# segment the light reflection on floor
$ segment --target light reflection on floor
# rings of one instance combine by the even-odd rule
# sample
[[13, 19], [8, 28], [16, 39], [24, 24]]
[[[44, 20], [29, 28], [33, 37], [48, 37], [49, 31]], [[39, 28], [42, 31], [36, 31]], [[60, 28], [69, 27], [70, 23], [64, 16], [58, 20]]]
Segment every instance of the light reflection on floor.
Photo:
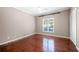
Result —
[[54, 40], [45, 38], [43, 40], [43, 51], [50, 51], [48, 52], [54, 51]]

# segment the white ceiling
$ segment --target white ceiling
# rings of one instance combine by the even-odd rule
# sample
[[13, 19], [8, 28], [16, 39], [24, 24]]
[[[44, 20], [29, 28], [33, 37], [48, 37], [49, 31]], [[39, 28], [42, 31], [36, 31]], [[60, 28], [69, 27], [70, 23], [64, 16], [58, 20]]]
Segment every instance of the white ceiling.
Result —
[[34, 16], [39, 16], [52, 13], [58, 12], [70, 9], [67, 7], [16, 7], [16, 9], [20, 10], [29, 14], [30, 14]]

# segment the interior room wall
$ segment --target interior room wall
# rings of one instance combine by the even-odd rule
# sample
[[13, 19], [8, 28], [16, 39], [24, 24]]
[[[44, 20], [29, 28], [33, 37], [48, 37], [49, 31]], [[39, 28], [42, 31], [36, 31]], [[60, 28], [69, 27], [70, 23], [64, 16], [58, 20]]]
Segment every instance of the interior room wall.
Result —
[[1, 16], [2, 13], [0, 9], [0, 42], [2, 38], [2, 25], [1, 27], [2, 23], [2, 14]]
[[53, 35], [62, 36], [69, 37], [70, 36], [69, 31], [70, 33], [69, 27], [69, 23], [70, 19], [69, 21], [70, 16], [69, 18], [70, 14], [70, 11], [68, 10], [64, 10], [66, 11], [62, 11], [60, 14], [56, 14], [52, 15], [54, 18], [54, 23], [55, 25], [54, 26], [55, 30], [54, 28], [54, 33], [46, 33], [42, 31], [42, 19], [43, 21], [42, 17], [37, 17], [36, 22], [36, 33], [40, 33]]
[[79, 6], [77, 9], [77, 40], [76, 41], [78, 49], [79, 49]]
[[70, 15], [70, 37], [73, 43], [76, 45], [76, 35], [77, 37], [76, 33], [77, 35], [76, 30], [77, 30], [76, 27], [77, 18], [75, 17], [77, 17], [76, 14], [77, 16], [76, 10], [77, 12], [77, 8], [71, 8]]
[[[8, 7], [0, 7], [0, 13], [1, 11], [0, 16], [0, 43], [6, 42], [7, 41], [12, 40], [16, 38], [28, 35], [35, 33], [35, 18], [33, 16], [26, 13], [22, 12], [21, 11], [14, 8]], [[1, 31], [1, 29], [2, 29], [2, 30]]]

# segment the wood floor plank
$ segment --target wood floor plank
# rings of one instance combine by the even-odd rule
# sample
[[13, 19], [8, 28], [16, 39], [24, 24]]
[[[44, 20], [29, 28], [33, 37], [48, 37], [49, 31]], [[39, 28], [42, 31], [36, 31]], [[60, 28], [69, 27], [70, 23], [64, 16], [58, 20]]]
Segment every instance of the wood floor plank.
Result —
[[26, 37], [17, 41], [6, 44], [0, 46], [0, 51], [3, 52], [77, 52], [77, 50], [75, 46], [69, 39], [57, 37], [51, 36], [42, 35], [38, 34], [33, 35], [28, 37]]

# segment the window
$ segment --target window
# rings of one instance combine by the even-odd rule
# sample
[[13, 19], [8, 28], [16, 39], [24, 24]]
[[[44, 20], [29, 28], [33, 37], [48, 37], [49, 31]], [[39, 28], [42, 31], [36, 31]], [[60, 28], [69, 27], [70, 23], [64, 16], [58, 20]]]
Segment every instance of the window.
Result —
[[54, 32], [54, 18], [44, 18], [43, 21], [43, 32], [52, 32], [50, 33]]

